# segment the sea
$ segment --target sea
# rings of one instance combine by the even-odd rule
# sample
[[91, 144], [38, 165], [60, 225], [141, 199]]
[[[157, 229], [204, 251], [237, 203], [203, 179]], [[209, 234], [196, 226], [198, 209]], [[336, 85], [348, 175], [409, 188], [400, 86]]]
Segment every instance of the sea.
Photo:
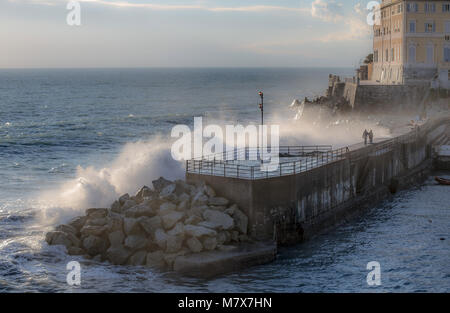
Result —
[[[342, 132], [338, 135], [320, 128], [305, 130], [306, 126], [294, 120], [295, 113], [288, 107], [293, 100], [322, 95], [327, 87], [329, 74], [353, 76], [352, 68], [151, 68], [147, 69], [0, 69], [0, 292], [286, 292], [450, 292], [450, 194], [447, 186], [437, 185], [431, 177], [421, 185], [415, 185], [370, 209], [359, 217], [302, 244], [280, 248], [275, 262], [208, 279], [188, 278], [143, 267], [116, 266], [66, 255], [62, 246], [47, 246], [44, 234], [56, 225], [82, 213], [88, 207], [105, 206], [122, 193], [134, 193], [142, 186], [161, 176], [171, 179], [182, 178], [184, 174], [184, 163], [173, 160], [170, 150], [173, 127], [177, 125], [193, 126], [194, 117], [202, 117], [205, 123], [255, 125], [260, 119], [258, 91], [264, 91], [264, 122], [289, 125], [289, 144], [348, 144], [360, 140], [360, 135]], [[81, 266], [81, 286], [72, 286], [66, 282], [69, 261], [78, 261]], [[379, 263], [379, 285], [368, 284], [372, 269], [369, 262]], [[434, 174], [448, 177], [448, 171]]]

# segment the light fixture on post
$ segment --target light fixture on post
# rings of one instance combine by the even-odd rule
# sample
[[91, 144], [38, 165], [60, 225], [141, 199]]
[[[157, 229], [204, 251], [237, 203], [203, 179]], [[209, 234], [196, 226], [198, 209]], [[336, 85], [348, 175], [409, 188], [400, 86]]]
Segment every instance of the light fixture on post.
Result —
[[263, 142], [263, 134], [264, 116], [264, 95], [262, 91], [259, 91], [258, 94], [260, 96], [261, 100], [260, 104], [259, 102], [259, 107], [261, 111], [261, 149], [260, 153], [261, 163], [263, 163]]

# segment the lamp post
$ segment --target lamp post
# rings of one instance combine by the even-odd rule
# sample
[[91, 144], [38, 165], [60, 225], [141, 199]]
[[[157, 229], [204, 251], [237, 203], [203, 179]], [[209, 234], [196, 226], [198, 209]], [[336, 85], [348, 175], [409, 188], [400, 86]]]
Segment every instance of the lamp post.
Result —
[[261, 111], [261, 125], [264, 125], [263, 118], [263, 113], [264, 97], [263, 92], [259, 91], [258, 93], [261, 99], [261, 103], [260, 101], [259, 107]]
[[264, 95], [262, 91], [259, 91], [258, 94], [260, 97], [261, 98], [261, 102], [259, 103], [259, 107], [261, 111], [261, 151], [260, 155], [261, 159], [261, 163], [263, 163], [263, 136], [264, 114]]

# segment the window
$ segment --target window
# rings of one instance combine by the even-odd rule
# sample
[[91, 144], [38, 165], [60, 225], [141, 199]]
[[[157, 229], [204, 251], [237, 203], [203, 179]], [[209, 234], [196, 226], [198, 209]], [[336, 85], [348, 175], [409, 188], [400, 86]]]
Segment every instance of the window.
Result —
[[448, 79], [450, 82], [450, 69], [448, 72]]
[[434, 49], [433, 45], [429, 44], [429, 46], [428, 44], [426, 48], [427, 58], [427, 64], [434, 64]]
[[389, 53], [388, 49], [386, 49], [385, 56], [385, 61], [388, 62], [389, 60]]
[[444, 47], [444, 62], [450, 62], [450, 46], [446, 46], [448, 47]]
[[408, 3], [407, 6], [407, 12], [418, 12], [418, 4], [416, 3]]
[[424, 8], [426, 13], [435, 13], [436, 11], [436, 7], [435, 3], [425, 3], [425, 4]]
[[416, 47], [412, 45], [412, 46], [409, 47], [409, 55], [408, 57], [409, 63], [415, 63], [416, 59]]
[[391, 62], [395, 60], [395, 54], [394, 56], [395, 51], [394, 53], [394, 48], [391, 48]]
[[446, 33], [450, 33], [450, 21], [446, 21], [448, 22], [445, 22], [445, 31]]
[[435, 23], [433, 22], [426, 22], [425, 25], [425, 31], [426, 33], [430, 33], [435, 32]]
[[374, 62], [377, 63], [378, 63], [378, 50], [375, 50], [374, 53]]
[[450, 12], [450, 4], [443, 4], [442, 7], [442, 11], [445, 12]]
[[414, 21], [410, 21], [409, 24], [409, 32], [411, 33], [415, 33], [416, 31], [416, 22]]

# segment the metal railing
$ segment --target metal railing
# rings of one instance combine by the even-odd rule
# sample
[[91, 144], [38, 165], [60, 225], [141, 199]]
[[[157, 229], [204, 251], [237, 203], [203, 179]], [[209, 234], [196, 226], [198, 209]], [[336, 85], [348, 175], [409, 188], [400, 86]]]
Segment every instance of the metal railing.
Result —
[[277, 169], [272, 171], [265, 171], [261, 170], [261, 164], [254, 165], [244, 164], [239, 164], [240, 160], [249, 160], [249, 156], [257, 150], [257, 160], [260, 160], [258, 152], [258, 148], [248, 148], [236, 149], [227, 157], [227, 151], [220, 154], [214, 154], [200, 158], [186, 161], [186, 172], [205, 175], [219, 176], [251, 180], [292, 175], [308, 171], [325, 165], [332, 162], [347, 159], [354, 161], [370, 155], [378, 155], [392, 149], [399, 144], [416, 140], [428, 133], [443, 122], [450, 122], [450, 117], [442, 117], [430, 121], [403, 135], [377, 143], [371, 144], [359, 149], [352, 151], [348, 147], [332, 150], [332, 146], [328, 145], [304, 146], [283, 146], [279, 148], [279, 154], [280, 158], [296, 157], [301, 159], [285, 161], [280, 160]]
[[[270, 153], [273, 151], [266, 151], [267, 149], [262, 150], [261, 148], [255, 147], [241, 147], [243, 148], [234, 149], [230, 151], [225, 151], [218, 153], [206, 155], [192, 159], [195, 160], [214, 160], [218, 161], [225, 160], [260, 160], [264, 153]], [[315, 156], [315, 155], [327, 152], [332, 151], [332, 145], [309, 145], [307, 146], [279, 146], [278, 150], [279, 154], [279, 157], [298, 157]]]
[[[291, 161], [281, 161], [277, 164], [276, 169], [265, 170], [260, 163], [256, 165], [240, 164], [239, 162], [243, 160], [234, 160], [200, 159], [186, 160], [186, 172], [204, 175], [219, 176], [253, 180], [297, 174], [303, 172], [319, 167], [334, 161], [343, 159], [349, 151], [347, 147], [335, 150], [331, 150], [331, 146], [295, 146], [289, 147], [285, 147], [280, 147], [280, 157], [300, 157], [303, 158]], [[252, 150], [242, 149], [243, 153], [248, 152], [252, 152]], [[269, 164], [263, 162], [263, 166]]]

